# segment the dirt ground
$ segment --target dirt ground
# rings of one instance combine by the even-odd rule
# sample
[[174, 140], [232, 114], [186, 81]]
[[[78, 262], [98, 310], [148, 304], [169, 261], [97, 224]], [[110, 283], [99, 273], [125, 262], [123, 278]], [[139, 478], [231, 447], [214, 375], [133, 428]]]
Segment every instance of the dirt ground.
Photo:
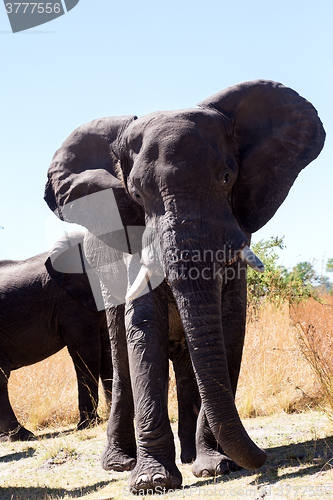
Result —
[[[242, 470], [226, 476], [207, 479], [198, 479], [191, 474], [191, 465], [182, 465], [179, 460], [179, 443], [176, 437], [177, 464], [183, 476], [183, 488], [163, 494], [163, 498], [231, 498], [260, 500], [272, 498], [285, 499], [333, 499], [333, 424], [323, 412], [312, 411], [299, 414], [281, 414], [277, 416], [255, 418], [245, 420], [244, 424], [252, 438], [256, 443], [267, 450], [268, 460], [259, 471]], [[100, 426], [91, 429], [78, 432], [72, 429], [50, 429], [41, 433], [36, 441], [17, 443], [0, 443], [0, 500], [39, 500], [78, 499], [101, 500], [135, 498], [129, 491], [127, 480], [130, 473], [106, 472], [100, 466], [100, 456], [105, 444], [106, 422]], [[175, 437], [177, 432], [177, 425], [173, 424]]]

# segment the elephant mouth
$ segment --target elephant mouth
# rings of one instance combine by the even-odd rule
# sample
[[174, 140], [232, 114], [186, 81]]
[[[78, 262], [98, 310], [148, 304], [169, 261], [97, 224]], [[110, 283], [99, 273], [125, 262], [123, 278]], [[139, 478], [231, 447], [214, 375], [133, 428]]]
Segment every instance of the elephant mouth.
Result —
[[[149, 283], [151, 277], [154, 273], [152, 264], [146, 260], [143, 252], [142, 259], [142, 264], [139, 272], [136, 278], [127, 293], [125, 297], [126, 301], [131, 301], [138, 297], [140, 294]], [[237, 252], [237, 253], [241, 260], [248, 265], [253, 269], [258, 272], [263, 273], [265, 269], [265, 266], [249, 247], [247, 245]]]

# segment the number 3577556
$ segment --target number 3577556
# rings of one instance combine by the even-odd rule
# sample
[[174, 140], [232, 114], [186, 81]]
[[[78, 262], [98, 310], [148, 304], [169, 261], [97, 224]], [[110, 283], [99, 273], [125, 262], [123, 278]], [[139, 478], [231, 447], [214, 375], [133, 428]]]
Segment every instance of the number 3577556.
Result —
[[58, 3], [52, 4], [54, 3], [31, 3], [33, 2], [25, 3], [20, 3], [14, 2], [16, 3], [6, 3], [6, 10], [8, 14], [14, 13], [14, 14], [18, 13], [23, 14], [38, 13], [42, 14], [43, 13], [61, 13], [61, 5]]

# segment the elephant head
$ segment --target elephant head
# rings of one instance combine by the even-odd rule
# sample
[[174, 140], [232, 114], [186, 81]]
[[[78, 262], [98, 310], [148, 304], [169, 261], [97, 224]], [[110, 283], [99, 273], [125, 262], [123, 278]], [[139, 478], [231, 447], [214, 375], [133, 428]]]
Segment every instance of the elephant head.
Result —
[[[140, 275], [145, 281], [156, 269], [155, 255], [161, 256], [163, 270], [176, 300], [183, 324], [207, 420], [217, 440], [227, 455], [240, 465], [249, 468], [257, 468], [265, 461], [265, 455], [248, 437], [237, 414], [228, 375], [221, 320], [221, 289], [226, 265], [242, 256], [249, 261], [247, 246], [251, 235], [269, 221], [286, 197], [299, 172], [317, 156], [323, 147], [325, 133], [314, 107], [294, 91], [276, 82], [258, 80], [233, 86], [201, 102], [198, 109], [158, 112], [142, 117], [106, 118], [78, 128], [56, 154], [50, 169], [45, 198], [51, 208], [61, 210], [69, 221], [81, 223], [93, 231], [107, 219], [110, 224], [113, 215], [104, 204], [85, 207], [84, 197], [111, 188], [119, 191], [114, 195], [124, 225], [136, 225], [131, 212], [134, 203], [145, 215], [146, 225], [152, 227], [157, 235], [156, 251], [142, 251], [143, 270]], [[136, 290], [130, 289], [127, 298], [135, 298]], [[139, 277], [134, 287], [141, 287]], [[254, 262], [254, 266], [260, 268], [260, 262]]]

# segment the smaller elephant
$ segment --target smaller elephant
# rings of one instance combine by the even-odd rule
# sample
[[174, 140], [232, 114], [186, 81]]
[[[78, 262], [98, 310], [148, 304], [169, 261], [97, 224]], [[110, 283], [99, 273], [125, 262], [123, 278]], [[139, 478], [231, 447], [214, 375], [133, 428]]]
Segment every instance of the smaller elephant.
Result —
[[32, 433], [19, 424], [10, 404], [8, 394], [8, 382], [10, 371], [36, 363], [56, 353], [66, 346], [74, 362], [78, 385], [80, 420], [78, 429], [86, 427], [93, 422], [100, 421], [97, 413], [98, 399], [98, 381], [101, 376], [107, 404], [111, 405], [111, 395], [113, 374], [110, 343], [105, 311], [97, 308], [87, 274], [70, 265], [74, 253], [79, 251], [83, 236], [80, 232], [71, 236], [69, 247], [66, 247], [66, 239], [57, 241], [57, 245], [68, 249], [62, 253], [62, 265], [66, 262], [71, 273], [64, 273], [53, 267], [52, 253], [46, 252], [23, 261], [0, 260], [0, 436], [0, 440], [24, 440], [33, 437]]

